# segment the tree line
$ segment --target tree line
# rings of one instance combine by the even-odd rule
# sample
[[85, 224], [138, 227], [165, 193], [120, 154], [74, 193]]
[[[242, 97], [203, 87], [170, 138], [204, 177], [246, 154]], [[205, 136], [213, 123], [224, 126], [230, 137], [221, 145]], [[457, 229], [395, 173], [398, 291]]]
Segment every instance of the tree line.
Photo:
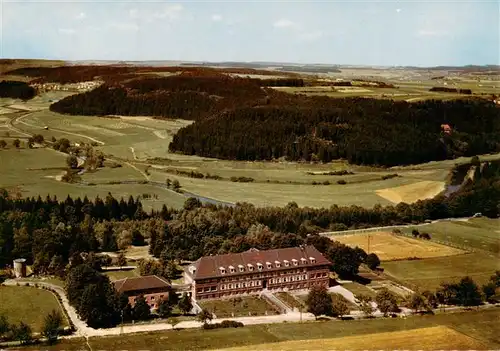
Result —
[[36, 94], [36, 90], [27, 83], [18, 81], [8, 81], [2, 80], [0, 83], [0, 98], [7, 98], [27, 100], [32, 99]]

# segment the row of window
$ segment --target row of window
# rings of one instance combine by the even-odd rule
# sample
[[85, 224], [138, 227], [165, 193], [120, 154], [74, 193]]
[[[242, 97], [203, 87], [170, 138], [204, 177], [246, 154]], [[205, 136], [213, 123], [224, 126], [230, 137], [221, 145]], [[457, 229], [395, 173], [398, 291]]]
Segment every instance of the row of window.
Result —
[[[287, 271], [273, 272], [259, 274], [249, 275], [244, 278], [249, 280], [252, 279], [262, 278], [274, 276], [280, 276], [286, 274], [296, 274], [304, 272], [304, 273], [308, 271], [305, 267], [304, 269], [288, 270]], [[223, 278], [222, 277], [221, 282], [235, 281], [243, 279], [240, 277], [229, 277], [227, 278]], [[201, 282], [199, 283], [205, 283], [205, 281]], [[210, 281], [206, 281], [207, 283]]]
[[[262, 271], [265, 266], [261, 263], [257, 263], [257, 270]], [[275, 267], [273, 268], [281, 268], [281, 261], [275, 261], [274, 263]], [[247, 264], [248, 271], [254, 271], [254, 264]], [[299, 261], [295, 259], [292, 259], [292, 266], [299, 266]], [[236, 273], [236, 268], [232, 266], [228, 266], [230, 273]], [[266, 262], [267, 269], [272, 269], [274, 265], [270, 262]], [[245, 267], [242, 265], [238, 265], [239, 272], [245, 272]], [[284, 259], [284, 267], [290, 267], [290, 261]], [[226, 274], [226, 268], [221, 266], [219, 269], [222, 274]], [[308, 260], [304, 258], [300, 258], [301, 264], [307, 264]], [[311, 257], [310, 256], [309, 260], [311, 264], [317, 263], [316, 262], [315, 258]]]

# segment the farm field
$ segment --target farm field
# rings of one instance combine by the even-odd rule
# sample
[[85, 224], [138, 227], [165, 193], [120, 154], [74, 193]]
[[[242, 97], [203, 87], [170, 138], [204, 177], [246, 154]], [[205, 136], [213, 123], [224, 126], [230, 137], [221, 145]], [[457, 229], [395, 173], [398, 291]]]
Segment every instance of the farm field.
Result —
[[202, 301], [197, 302], [201, 308], [205, 308], [217, 316], [217, 318], [221, 318], [232, 317], [234, 313], [234, 317], [266, 315], [266, 313], [270, 315], [277, 314], [276, 310], [265, 299], [253, 296], [248, 296], [244, 297], [231, 299], [222, 299]]
[[[159, 209], [165, 204], [170, 207], [179, 207], [183, 205], [185, 197], [172, 191], [146, 184], [110, 184], [90, 186], [79, 184], [73, 184], [57, 181], [55, 177], [62, 174], [65, 166], [66, 155], [49, 149], [9, 149], [0, 151], [0, 163], [2, 167], [0, 174], [0, 187], [18, 190], [22, 196], [45, 196], [49, 194], [63, 200], [69, 195], [82, 198], [86, 195], [90, 200], [98, 196], [103, 198], [110, 192], [118, 199], [122, 197], [126, 199], [131, 195], [135, 197], [140, 196], [145, 193], [158, 195], [158, 199], [142, 199], [144, 210]], [[96, 177], [100, 170], [92, 176]], [[124, 167], [118, 169], [123, 172]], [[109, 171], [105, 169], [104, 174]]]
[[[474, 249], [488, 251], [494, 253], [500, 253], [500, 219], [478, 218], [474, 218], [467, 221], [455, 221], [434, 223], [420, 227], [414, 227], [421, 232], [425, 231], [430, 234], [432, 238], [445, 242], [447, 242]], [[403, 228], [402, 231], [410, 234], [413, 228]]]
[[368, 233], [330, 236], [331, 239], [353, 247], [357, 246], [369, 253], [375, 253], [383, 261], [399, 260], [412, 257], [421, 258], [440, 257], [464, 254], [465, 251], [448, 246], [435, 243], [431, 240], [415, 239], [403, 236], [395, 235], [389, 232], [374, 232]]
[[405, 283], [410, 287], [418, 287], [422, 290], [433, 290], [439, 287], [442, 282], [455, 282], [466, 276], [470, 276], [476, 283], [481, 285], [487, 282], [491, 276], [495, 271], [500, 269], [500, 262], [497, 255], [493, 254], [469, 253], [469, 254], [440, 257], [428, 258], [420, 260], [411, 260], [384, 262], [382, 265], [384, 272], [395, 277]]
[[396, 204], [401, 202], [410, 203], [425, 199], [432, 198], [441, 192], [445, 190], [445, 182], [439, 181], [422, 181], [414, 183], [390, 188], [381, 189], [376, 191], [378, 195]]
[[[371, 336], [378, 333], [405, 331], [440, 326], [447, 327], [477, 340], [481, 344], [483, 349], [498, 349], [500, 345], [497, 322], [500, 317], [500, 312], [496, 310], [485, 310], [483, 311], [447, 314], [441, 314], [433, 316], [411, 317], [404, 320], [388, 319], [318, 322], [290, 323], [263, 325], [249, 325], [242, 328], [236, 328], [209, 330], [194, 329], [121, 335], [112, 337], [90, 338], [89, 343], [91, 348], [97, 350], [147, 350], [156, 351], [165, 350], [166, 344], [170, 350], [196, 350], [219, 349], [234, 347], [242, 347], [260, 349], [257, 345], [296, 340], [303, 340], [324, 339], [334, 336], [338, 338], [357, 336]], [[49, 350], [63, 350], [72, 351], [81, 350], [86, 348], [84, 339], [63, 339], [56, 345], [43, 348]], [[448, 346], [441, 349], [457, 349], [458, 347]], [[29, 350], [38, 350], [35, 346], [25, 348]], [[410, 349], [409, 343], [400, 349]]]
[[[349, 350], [384, 349], [412, 349], [425, 350], [430, 349], [434, 350], [439, 349], [482, 349], [486, 346], [480, 342], [472, 338], [447, 327], [441, 326], [436, 327], [422, 328], [405, 331], [390, 332], [355, 336], [340, 337], [328, 339], [300, 340], [256, 345], [258, 349], [271, 351], [316, 350], [338, 349]], [[224, 351], [243, 351], [248, 349], [246, 347], [225, 348]], [[369, 340], [369, 347], [366, 341]]]
[[22, 321], [30, 325], [34, 332], [41, 332], [45, 316], [54, 309], [60, 311], [63, 318], [63, 323], [66, 327], [68, 325], [60, 306], [55, 296], [51, 292], [33, 287], [9, 286], [0, 286], [0, 314], [4, 314], [8, 319], [10, 323], [17, 323]]

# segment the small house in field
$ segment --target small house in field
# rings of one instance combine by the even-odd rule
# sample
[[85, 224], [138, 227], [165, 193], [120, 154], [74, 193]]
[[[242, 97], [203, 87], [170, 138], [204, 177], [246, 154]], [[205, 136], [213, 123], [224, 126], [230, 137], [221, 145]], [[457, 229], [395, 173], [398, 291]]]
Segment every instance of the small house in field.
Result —
[[113, 282], [116, 292], [125, 294], [128, 298], [130, 304], [133, 308], [137, 297], [142, 295], [145, 299], [150, 308], [155, 309], [158, 307], [159, 303], [162, 299], [168, 299], [169, 295], [172, 291], [170, 283], [164, 279], [155, 275], [151, 275], [149, 276], [144, 276], [120, 279]]

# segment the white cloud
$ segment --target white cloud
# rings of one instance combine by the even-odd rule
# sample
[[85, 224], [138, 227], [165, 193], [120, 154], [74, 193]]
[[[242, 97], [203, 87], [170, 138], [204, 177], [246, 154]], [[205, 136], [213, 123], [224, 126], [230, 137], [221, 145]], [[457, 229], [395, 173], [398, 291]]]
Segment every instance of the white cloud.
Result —
[[173, 4], [175, 5], [166, 6], [163, 11], [154, 14], [153, 17], [157, 18], [158, 19], [163, 19], [167, 18], [170, 20], [174, 20], [178, 18], [184, 7], [180, 4]]
[[281, 19], [275, 22], [274, 22], [273, 26], [276, 28], [287, 28], [296, 27], [296, 24], [290, 20], [286, 19]]
[[129, 17], [132, 18], [137, 18], [138, 16], [138, 10], [136, 9], [130, 9], [129, 12]]
[[218, 22], [222, 20], [222, 16], [218, 14], [215, 14], [211, 16], [211, 20], [217, 22]]
[[59, 33], [67, 35], [71, 35], [75, 33], [75, 30], [70, 28], [59, 28], [58, 31]]
[[300, 40], [309, 41], [314, 41], [320, 39], [322, 36], [323, 38], [323, 33], [321, 30], [317, 30], [315, 31], [309, 32], [305, 32], [300, 34], [299, 37]]
[[82, 12], [80, 12], [76, 17], [75, 15], [75, 19], [80, 20], [82, 20], [86, 18], [86, 13]]
[[402, 11], [399, 7], [397, 10], [396, 8], [396, 12], [399, 13]]
[[137, 31], [139, 30], [139, 26], [137, 24], [131, 23], [126, 23], [114, 22], [116, 23], [112, 23], [108, 26], [111, 28], [124, 31]]
[[449, 34], [445, 31], [436, 30], [422, 29], [417, 32], [417, 35], [420, 36], [434, 37], [445, 36]]

